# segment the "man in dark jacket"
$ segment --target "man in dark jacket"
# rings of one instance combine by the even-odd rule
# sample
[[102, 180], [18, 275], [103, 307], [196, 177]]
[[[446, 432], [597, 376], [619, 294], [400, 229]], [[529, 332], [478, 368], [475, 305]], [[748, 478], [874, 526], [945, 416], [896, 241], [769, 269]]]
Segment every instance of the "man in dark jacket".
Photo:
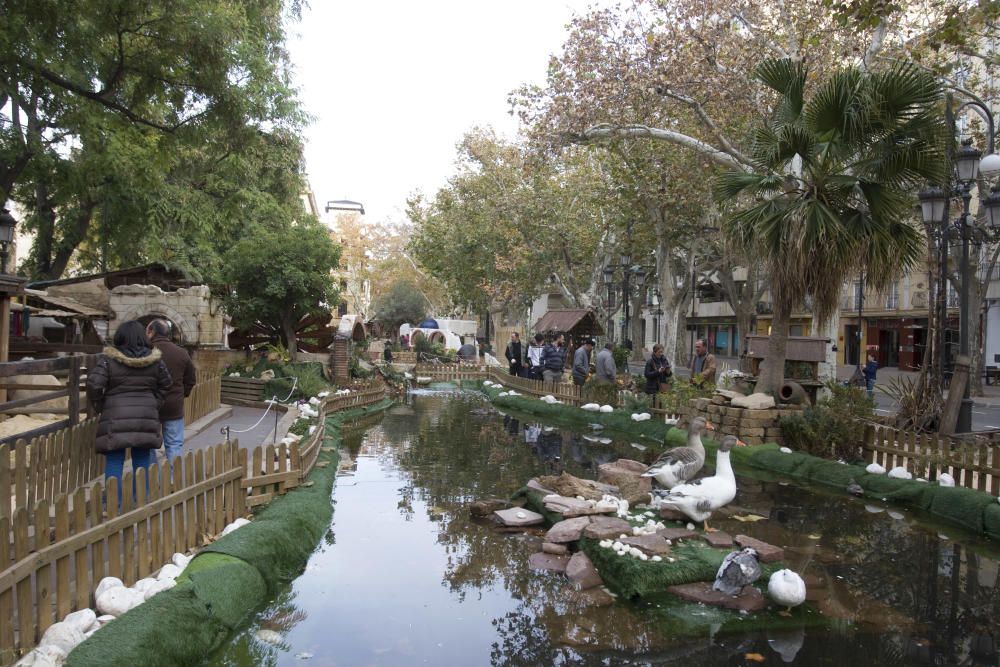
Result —
[[519, 376], [523, 367], [522, 356], [522, 348], [518, 332], [511, 333], [511, 339], [506, 348], [505, 355], [509, 365], [509, 374], [515, 376]]
[[562, 381], [566, 360], [566, 351], [563, 334], [559, 333], [551, 341], [547, 343], [543, 349], [541, 360], [541, 365], [543, 369], [543, 378], [545, 382], [556, 384]]
[[182, 455], [184, 436], [184, 398], [189, 396], [196, 382], [195, 367], [187, 351], [170, 341], [170, 324], [164, 320], [156, 319], [149, 323], [146, 329], [146, 334], [154, 348], [159, 350], [172, 379], [172, 383], [166, 394], [158, 415], [162, 424], [164, 448], [168, 463]]
[[594, 340], [588, 339], [575, 351], [572, 369], [572, 376], [574, 384], [582, 387], [585, 383], [590, 371], [590, 355], [594, 346]]

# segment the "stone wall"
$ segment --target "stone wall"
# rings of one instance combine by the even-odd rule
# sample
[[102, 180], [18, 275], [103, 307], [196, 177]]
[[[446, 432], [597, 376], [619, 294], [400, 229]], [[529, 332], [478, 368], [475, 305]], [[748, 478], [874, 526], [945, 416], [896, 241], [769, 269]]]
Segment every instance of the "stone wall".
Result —
[[780, 445], [784, 444], [779, 421], [781, 417], [799, 414], [803, 407], [784, 404], [770, 409], [751, 409], [731, 406], [728, 399], [720, 395], [710, 398], [701, 398], [690, 401], [686, 415], [689, 420], [700, 416], [711, 422], [717, 428], [713, 435], [717, 439], [725, 435], [734, 435], [750, 445], [762, 444], [766, 442], [774, 442]]
[[[224, 327], [224, 315], [219, 301], [211, 299], [209, 287], [202, 285], [165, 292], [155, 285], [120, 285], [111, 290], [109, 306], [114, 313], [116, 324], [149, 315], [156, 315], [170, 320], [179, 330], [181, 342], [185, 345], [203, 347], [223, 347], [225, 342]], [[112, 330], [118, 325], [113, 323]]]

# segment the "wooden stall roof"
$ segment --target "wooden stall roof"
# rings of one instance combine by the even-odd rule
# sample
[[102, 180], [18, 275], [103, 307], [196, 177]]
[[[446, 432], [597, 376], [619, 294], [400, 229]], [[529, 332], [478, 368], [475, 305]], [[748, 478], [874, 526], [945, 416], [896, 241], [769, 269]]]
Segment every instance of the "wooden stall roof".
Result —
[[[799, 336], [789, 336], [786, 351], [786, 361], [821, 362], [825, 361], [826, 346], [831, 340], [827, 338]], [[767, 352], [769, 336], [752, 335], [747, 337], [748, 347], [748, 356], [755, 358], [764, 358]]]
[[593, 311], [586, 309], [553, 309], [545, 313], [537, 322], [534, 327], [536, 332], [554, 332], [571, 333], [575, 335], [593, 335], [598, 336], [603, 335], [604, 331]]
[[[38, 315], [48, 315], [56, 317], [79, 317], [101, 319], [108, 318], [112, 315], [104, 310], [94, 308], [69, 297], [49, 295], [46, 291], [33, 289], [25, 289], [24, 293], [29, 301], [41, 302], [47, 306], [55, 306], [55, 309], [45, 308], [32, 308], [32, 313], [39, 309]], [[59, 314], [52, 312], [58, 310]]]
[[132, 284], [155, 285], [166, 291], [174, 291], [180, 288], [188, 288], [202, 283], [195, 280], [182, 270], [160, 263], [151, 263], [145, 265], [112, 271], [45, 281], [37, 281], [30, 283], [31, 287], [42, 288], [54, 285], [65, 285], [89, 282], [98, 279], [103, 279], [106, 286], [109, 290], [121, 285]]

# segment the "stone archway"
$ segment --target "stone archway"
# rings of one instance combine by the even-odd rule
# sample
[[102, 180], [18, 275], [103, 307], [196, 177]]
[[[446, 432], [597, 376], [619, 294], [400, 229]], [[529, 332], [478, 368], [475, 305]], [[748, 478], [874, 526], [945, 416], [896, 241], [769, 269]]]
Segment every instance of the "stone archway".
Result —
[[145, 324], [156, 318], [161, 318], [170, 321], [176, 331], [175, 340], [178, 344], [190, 343], [189, 332], [197, 330], [197, 322], [193, 321], [165, 303], [159, 302], [153, 302], [130, 306], [120, 317], [120, 321], [139, 320]]

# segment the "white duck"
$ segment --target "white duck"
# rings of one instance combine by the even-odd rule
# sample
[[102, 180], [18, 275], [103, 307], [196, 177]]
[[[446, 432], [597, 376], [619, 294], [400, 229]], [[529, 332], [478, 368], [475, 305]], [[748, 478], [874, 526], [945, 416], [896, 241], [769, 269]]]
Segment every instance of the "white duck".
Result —
[[700, 416], [692, 420], [688, 430], [687, 445], [679, 447], [666, 451], [657, 458], [641, 476], [646, 477], [652, 477], [661, 485], [667, 489], [671, 489], [692, 479], [703, 467], [706, 454], [701, 438], [701, 433], [705, 430], [714, 430], [714, 426]]
[[806, 597], [806, 587], [804, 581], [800, 575], [788, 569], [783, 569], [771, 574], [768, 585], [768, 593], [775, 602], [788, 608], [780, 615], [790, 615], [791, 608], [802, 604]]
[[705, 532], [717, 532], [717, 529], [708, 528], [708, 520], [713, 512], [723, 507], [733, 500], [737, 490], [735, 477], [730, 460], [730, 451], [738, 444], [738, 439], [731, 435], [724, 438], [718, 450], [715, 475], [676, 486], [665, 494], [660, 504], [680, 511], [693, 520], [703, 522]]

